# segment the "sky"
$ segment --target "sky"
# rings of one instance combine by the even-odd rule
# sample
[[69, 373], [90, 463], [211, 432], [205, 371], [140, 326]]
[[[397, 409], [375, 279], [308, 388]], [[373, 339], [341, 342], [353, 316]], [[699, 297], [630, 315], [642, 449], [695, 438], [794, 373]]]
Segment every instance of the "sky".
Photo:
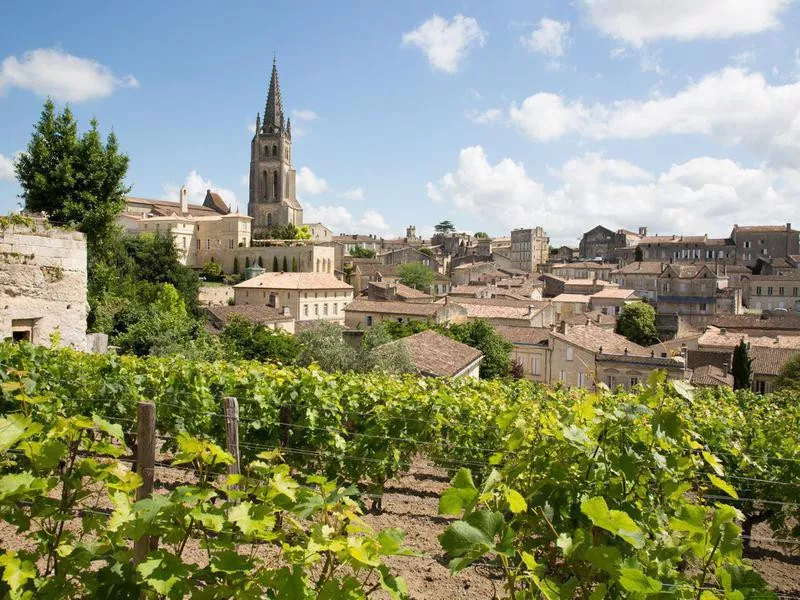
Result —
[[14, 177], [13, 160], [25, 148], [46, 97], [71, 106], [83, 130], [94, 116], [105, 134], [113, 129], [130, 160], [128, 182], [135, 196], [176, 199], [179, 185], [186, 184], [192, 201], [201, 202], [207, 188], [217, 190], [233, 208], [246, 211], [250, 145], [257, 111], [263, 112], [273, 56], [277, 58], [285, 114], [293, 119], [293, 155], [306, 222], [321, 221], [338, 233], [401, 234], [409, 224], [428, 236], [437, 222], [449, 219], [461, 230], [507, 236], [512, 228], [543, 226], [554, 244], [576, 244], [581, 234], [599, 223], [613, 229], [647, 226], [652, 233], [728, 235], [734, 224], [800, 224], [800, 40], [800, 0], [493, 0], [375, 2], [367, 0], [281, 2], [50, 2], [30, 1], [1, 3], [0, 74], [0, 214], [18, 209], [20, 189]]

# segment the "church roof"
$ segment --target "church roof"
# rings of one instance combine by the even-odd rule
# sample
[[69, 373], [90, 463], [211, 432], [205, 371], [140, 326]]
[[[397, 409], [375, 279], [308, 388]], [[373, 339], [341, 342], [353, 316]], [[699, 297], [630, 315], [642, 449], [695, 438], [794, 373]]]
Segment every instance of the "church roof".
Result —
[[228, 214], [231, 212], [230, 208], [219, 193], [213, 192], [208, 189], [203, 205], [212, 209], [222, 214]]
[[269, 85], [265, 111], [264, 115], [263, 132], [269, 133], [275, 130], [279, 130], [283, 128], [283, 118], [284, 116], [276, 61], [274, 58], [273, 63], [271, 77]]

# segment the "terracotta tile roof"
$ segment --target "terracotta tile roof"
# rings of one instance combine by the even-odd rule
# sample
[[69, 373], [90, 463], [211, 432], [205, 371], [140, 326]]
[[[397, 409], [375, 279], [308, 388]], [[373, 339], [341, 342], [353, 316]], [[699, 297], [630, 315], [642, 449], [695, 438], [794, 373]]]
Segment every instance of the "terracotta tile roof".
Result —
[[753, 375], [775, 376], [779, 375], [782, 366], [790, 359], [800, 353], [800, 348], [770, 348], [754, 346], [750, 348], [749, 355], [753, 361], [752, 366]]
[[598, 325], [603, 326], [615, 325], [617, 319], [613, 315], [605, 314], [599, 311], [590, 311], [588, 312], [573, 314], [561, 319], [570, 325], [585, 325], [591, 322]]
[[490, 319], [494, 318], [519, 320], [522, 319], [528, 319], [539, 310], [534, 308], [532, 312], [529, 306], [513, 306], [489, 305], [466, 303], [458, 302], [466, 309], [467, 317], [472, 318], [479, 318]]
[[791, 282], [800, 280], [800, 270], [796, 269], [789, 270], [782, 275], [777, 274], [773, 275], [746, 275], [742, 277], [755, 282], [764, 281], [774, 281], [778, 282], [783, 281], [789, 281]]
[[[750, 233], [758, 233], [762, 232], [766, 233], [771, 232], [784, 232], [788, 230], [785, 224], [783, 225], [767, 225], [745, 226], [734, 225], [733, 232]], [[796, 232], [794, 229], [792, 232]]]
[[703, 365], [693, 370], [690, 381], [691, 384], [697, 386], [723, 386], [732, 387], [734, 382], [734, 378], [732, 374], [725, 374], [723, 370], [713, 365]]
[[237, 288], [244, 289], [262, 288], [267, 289], [287, 289], [291, 290], [318, 289], [353, 290], [352, 286], [338, 279], [334, 275], [327, 273], [319, 273], [297, 272], [289, 273], [267, 272], [233, 286]]
[[591, 295], [590, 298], [603, 299], [627, 299], [636, 297], [635, 291], [629, 289], [609, 288], [606, 288]]
[[434, 317], [443, 306], [442, 304], [434, 303], [413, 303], [398, 301], [378, 301], [366, 300], [359, 298], [354, 301], [345, 307], [345, 312], [363, 312], [384, 314], [410, 315], [415, 316]]
[[240, 305], [236, 306], [215, 306], [204, 308], [207, 314], [217, 328], [223, 328], [233, 316], [239, 316], [245, 318], [253, 324], [266, 324], [290, 321], [295, 320], [292, 315], [284, 315], [281, 309], [266, 306], [254, 305]]
[[591, 296], [582, 294], [575, 294], [563, 293], [551, 299], [554, 303], [558, 302], [569, 303], [576, 303], [589, 304], [591, 300]]
[[591, 323], [586, 325], [569, 326], [565, 335], [554, 331], [552, 335], [593, 352], [599, 352], [601, 347], [604, 354], [624, 354], [626, 349], [629, 355], [650, 357], [650, 350], [628, 340], [622, 336]]
[[436, 377], [445, 377], [458, 375], [465, 369], [481, 359], [483, 355], [480, 351], [431, 330], [427, 330], [391, 343], [393, 344], [402, 344], [408, 351], [411, 361], [421, 374]]
[[582, 278], [580, 279], [577, 278], [573, 279], [564, 279], [565, 285], [576, 287], [582, 287], [580, 286], [590, 287], [597, 286], [608, 287], [619, 287], [619, 285], [615, 283], [604, 280], [599, 279], [595, 280], [590, 278]]
[[666, 263], [650, 261], [644, 261], [642, 262], [633, 262], [613, 271], [612, 274], [631, 274], [654, 275], [661, 275]]
[[525, 327], [503, 326], [495, 326], [495, 330], [505, 339], [511, 343], [531, 345], [547, 345], [549, 340], [550, 328]]
[[[526, 299], [521, 300], [506, 298], [489, 298], [459, 297], [456, 301], [457, 303], [465, 306], [468, 304], [492, 306], [518, 307], [527, 308], [532, 306], [538, 309], [546, 307], [550, 301]], [[443, 299], [438, 302], [443, 302]]]
[[[156, 216], [168, 216], [172, 214], [180, 216], [181, 212], [180, 202], [156, 199], [127, 196], [125, 199], [127, 205], [138, 204], [150, 205], [150, 211]], [[192, 204], [188, 204], [188, 211], [190, 215], [199, 216], [226, 214], [229, 211], [222, 213], [209, 207]], [[129, 214], [135, 211], [127, 211]]]
[[231, 212], [230, 209], [219, 193], [208, 190], [203, 205], [209, 207], [222, 214], [227, 214]]
[[433, 297], [430, 295], [398, 282], [377, 281], [375, 282], [370, 282], [370, 286], [377, 287], [381, 289], [386, 289], [395, 288], [396, 295], [401, 298], [416, 299], [429, 299]]
[[747, 333], [727, 331], [724, 333], [717, 327], [709, 326], [706, 330], [698, 339], [698, 343], [701, 347], [706, 346], [725, 348], [732, 348], [739, 344], [742, 339], [752, 347], [781, 348], [800, 349], [800, 335], [756, 335], [760, 332], [754, 331]]
[[710, 365], [722, 369], [727, 365], [730, 370], [732, 363], [732, 350], [725, 350], [721, 351], [711, 350], [689, 350], [687, 353], [687, 368], [692, 369], [696, 369], [700, 367]]
[[713, 264], [710, 268], [704, 263], [682, 264], [679, 263], [675, 264], [671, 264], [665, 267], [665, 271], [670, 270], [677, 274], [678, 277], [682, 279], [693, 279], [699, 275], [703, 271], [707, 268], [714, 274], [715, 273]]
[[603, 354], [597, 354], [595, 358], [599, 362], [608, 362], [629, 364], [644, 365], [654, 368], [683, 369], [683, 363], [676, 359], [649, 355], [645, 356], [628, 353], [629, 354], [612, 354], [606, 353], [604, 348]]
[[599, 263], [591, 261], [582, 261], [578, 262], [554, 264], [551, 268], [554, 270], [559, 269], [580, 268], [584, 269], [607, 270], [616, 268], [617, 265], [613, 263]]
[[712, 318], [709, 324], [715, 327], [733, 330], [740, 329], [750, 329], [759, 331], [784, 330], [797, 330], [797, 335], [800, 335], [800, 315], [788, 315], [718, 315]]
[[645, 236], [638, 240], [638, 245], [658, 244], [662, 245], [667, 244], [672, 244], [679, 245], [689, 243], [711, 245], [734, 245], [726, 238], [710, 238], [704, 235], [695, 236], [677, 235], [653, 235], [651, 236]]

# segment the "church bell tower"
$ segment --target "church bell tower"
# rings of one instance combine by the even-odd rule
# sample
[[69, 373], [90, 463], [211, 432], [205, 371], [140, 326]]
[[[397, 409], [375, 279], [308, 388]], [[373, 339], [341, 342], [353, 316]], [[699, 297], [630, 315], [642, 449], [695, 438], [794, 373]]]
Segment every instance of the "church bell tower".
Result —
[[292, 154], [291, 121], [285, 119], [283, 109], [276, 61], [274, 58], [263, 119], [258, 114], [256, 120], [256, 131], [251, 143], [248, 214], [254, 219], [252, 226], [253, 236], [258, 237], [269, 229], [290, 224], [302, 226], [302, 208], [297, 200], [295, 187], [296, 173], [292, 166]]

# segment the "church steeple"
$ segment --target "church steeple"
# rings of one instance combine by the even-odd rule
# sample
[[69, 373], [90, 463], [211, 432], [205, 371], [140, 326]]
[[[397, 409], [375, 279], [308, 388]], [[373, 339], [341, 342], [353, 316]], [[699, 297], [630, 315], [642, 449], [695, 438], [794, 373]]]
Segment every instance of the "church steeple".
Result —
[[263, 132], [268, 133], [282, 131], [284, 127], [284, 119], [280, 88], [277, 69], [276, 58], [273, 58], [273, 63], [271, 77], [268, 92], [263, 124]]

